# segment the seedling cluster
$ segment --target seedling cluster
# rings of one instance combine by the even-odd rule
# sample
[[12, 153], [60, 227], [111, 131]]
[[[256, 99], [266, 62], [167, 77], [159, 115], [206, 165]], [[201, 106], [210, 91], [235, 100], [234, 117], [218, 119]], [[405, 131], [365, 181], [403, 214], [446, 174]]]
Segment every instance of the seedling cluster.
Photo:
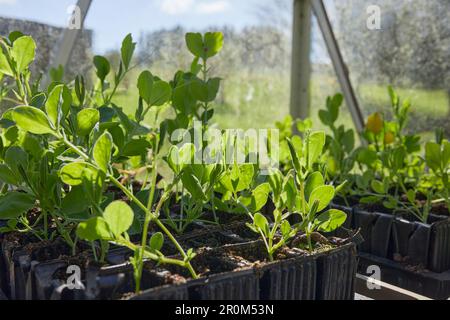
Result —
[[[257, 164], [224, 163], [198, 164], [193, 160], [197, 154], [208, 152], [208, 141], [200, 149], [192, 143], [177, 144], [186, 137], [170, 140], [180, 128], [190, 132], [197, 120], [206, 131], [214, 116], [214, 105], [222, 80], [211, 76], [211, 65], [223, 46], [224, 38], [220, 32], [186, 34], [186, 44], [194, 59], [188, 71], [179, 71], [168, 81], [144, 70], [135, 81], [139, 94], [134, 114], [126, 114], [123, 108], [115, 103], [115, 96], [133, 67], [133, 56], [136, 46], [130, 34], [122, 41], [119, 67], [115, 70], [104, 56], [94, 56], [95, 82], [81, 75], [70, 81], [62, 82], [60, 74], [47, 88], [42, 88], [39, 77], [31, 74], [30, 67], [35, 57], [36, 44], [31, 37], [15, 32], [0, 40], [0, 77], [7, 81], [0, 94], [0, 99], [13, 105], [0, 119], [0, 219], [6, 222], [0, 230], [2, 234], [17, 233], [48, 241], [64, 240], [74, 256], [79, 254], [80, 243], [89, 246], [94, 261], [104, 264], [111, 248], [125, 248], [133, 252], [130, 262], [133, 267], [136, 293], [140, 292], [145, 262], [150, 260], [162, 266], [176, 266], [186, 270], [194, 280], [201, 276], [193, 266], [197, 250], [182, 247], [179, 240], [197, 223], [222, 228], [221, 216], [225, 215], [237, 217], [264, 242], [268, 261], [275, 261], [283, 248], [294, 248], [313, 255], [316, 250], [334, 246], [326, 237], [341, 227], [347, 221], [347, 214], [333, 207], [333, 200], [338, 196], [348, 204], [351, 198], [365, 204], [380, 203], [395, 214], [406, 213], [425, 223], [435, 204], [450, 204], [450, 144], [439, 131], [435, 142], [428, 143], [422, 155], [419, 136], [405, 134], [410, 103], [401, 101], [392, 88], [388, 90], [392, 99], [393, 120], [388, 122], [379, 112], [370, 116], [363, 136], [364, 144], [358, 148], [354, 132], [336, 124], [343, 98], [340, 94], [329, 98], [325, 110], [320, 111], [320, 118], [330, 134], [312, 130], [312, 121], [306, 120], [295, 123], [300, 135], [293, 134], [294, 122], [289, 118], [276, 126], [280, 129], [280, 167], [265, 175]], [[167, 255], [166, 246], [175, 247], [177, 254]], [[156, 117], [149, 122], [149, 114]]]

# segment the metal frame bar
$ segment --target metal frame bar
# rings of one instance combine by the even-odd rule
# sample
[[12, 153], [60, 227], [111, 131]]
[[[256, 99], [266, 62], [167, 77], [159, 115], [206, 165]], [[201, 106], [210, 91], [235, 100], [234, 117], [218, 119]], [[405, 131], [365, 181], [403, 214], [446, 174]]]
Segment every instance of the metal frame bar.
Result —
[[357, 131], [361, 134], [364, 130], [365, 126], [365, 122], [349, 76], [349, 72], [343, 58], [337, 41], [329, 18], [322, 0], [312, 0], [312, 5], [313, 11], [317, 19], [332, 62], [347, 104]]
[[[78, 37], [83, 28], [85, 20], [93, 0], [78, 0], [77, 5], [80, 9], [81, 29], [72, 29], [66, 28], [63, 35], [62, 40], [58, 48], [57, 53], [50, 66], [49, 70], [56, 68], [60, 66], [66, 67], [69, 61], [76, 43]], [[50, 79], [48, 71], [45, 77], [44, 76], [43, 85], [46, 86], [50, 83]]]

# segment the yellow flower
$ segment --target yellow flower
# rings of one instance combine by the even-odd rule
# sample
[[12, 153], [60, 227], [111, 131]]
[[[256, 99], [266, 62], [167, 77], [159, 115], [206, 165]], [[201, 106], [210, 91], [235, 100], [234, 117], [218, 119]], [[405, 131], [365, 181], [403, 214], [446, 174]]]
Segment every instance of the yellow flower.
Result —
[[395, 139], [395, 135], [391, 132], [387, 132], [385, 135], [384, 140], [385, 144], [388, 145], [394, 143]]
[[373, 133], [376, 135], [380, 134], [383, 128], [383, 124], [384, 124], [382, 116], [380, 113], [374, 113], [368, 117], [368, 119], [366, 127], [368, 131]]

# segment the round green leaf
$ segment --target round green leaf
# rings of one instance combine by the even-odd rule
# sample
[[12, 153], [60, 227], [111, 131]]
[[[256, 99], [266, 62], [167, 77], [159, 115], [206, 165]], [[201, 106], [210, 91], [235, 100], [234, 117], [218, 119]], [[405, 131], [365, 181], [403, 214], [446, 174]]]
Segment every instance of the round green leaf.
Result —
[[322, 214], [316, 219], [314, 224], [318, 229], [319, 231], [328, 233], [333, 231], [337, 229], [342, 226], [345, 222], [347, 218], [347, 214], [339, 210], [332, 209]]
[[309, 199], [313, 191], [317, 188], [325, 185], [324, 179], [321, 173], [319, 172], [313, 172], [308, 178], [306, 182], [305, 189], [305, 197], [308, 202], [309, 200]]
[[269, 224], [267, 218], [265, 217], [261, 214], [260, 213], [256, 213], [254, 217], [254, 224], [260, 229], [265, 232], [265, 230], [267, 230]]
[[89, 221], [81, 222], [78, 226], [76, 232], [77, 235], [80, 239], [92, 242], [99, 240], [112, 240], [108, 225], [104, 219], [100, 217], [96, 217], [88, 220]]
[[313, 164], [317, 162], [320, 156], [323, 152], [323, 149], [325, 145], [326, 140], [326, 136], [324, 132], [320, 131], [316, 132], [314, 132], [309, 136], [308, 143], [308, 168], [311, 168]]
[[153, 76], [150, 71], [143, 71], [140, 75], [138, 79], [138, 84], [137, 86], [139, 90], [140, 97], [148, 104], [150, 104], [151, 94], [152, 94], [153, 82]]
[[152, 106], [161, 106], [168, 102], [170, 100], [172, 93], [172, 89], [170, 85], [166, 82], [162, 81], [156, 81], [153, 85], [151, 93], [151, 97], [149, 101], [149, 105]]
[[104, 57], [102, 56], [95, 56], [94, 59], [94, 64], [97, 70], [96, 75], [97, 73], [98, 78], [103, 82], [108, 74], [109, 74], [111, 69], [109, 61]]
[[150, 248], [155, 251], [159, 251], [162, 249], [164, 242], [164, 237], [162, 233], [160, 232], [158, 232], [153, 235], [150, 240]]
[[315, 202], [318, 201], [319, 203], [318, 207], [317, 212], [323, 211], [331, 202], [333, 199], [335, 195], [335, 191], [334, 187], [330, 186], [322, 186], [317, 188], [311, 193], [311, 194], [310, 198], [308, 202], [310, 207], [312, 207]]
[[189, 50], [193, 55], [199, 58], [203, 57], [204, 55], [204, 51], [202, 35], [199, 33], [187, 33], [186, 36], [186, 43]]
[[36, 45], [33, 39], [29, 36], [23, 36], [14, 41], [13, 47], [11, 51], [11, 55], [16, 63], [16, 68], [19, 73], [23, 73], [27, 69], [30, 64], [35, 58]]
[[112, 233], [117, 237], [128, 231], [132, 224], [134, 219], [134, 215], [133, 211], [129, 205], [122, 201], [115, 201], [108, 206], [105, 210], [103, 216], [109, 227]]
[[204, 45], [206, 49], [206, 55], [208, 58], [212, 57], [216, 55], [222, 50], [224, 42], [224, 37], [223, 33], [219, 32], [209, 32], [205, 34], [204, 39]]
[[98, 110], [97, 109], [87, 108], [89, 109], [84, 109], [80, 111], [77, 115], [77, 123], [78, 127], [77, 131], [78, 135], [84, 137], [90, 134], [93, 129], [100, 119], [100, 114]]
[[37, 135], [54, 134], [56, 133], [49, 119], [46, 114], [42, 111], [36, 108], [28, 106], [19, 106], [12, 110], [11, 114], [14, 121], [20, 129]]
[[25, 213], [34, 207], [36, 199], [31, 195], [23, 193], [15, 192], [10, 192], [0, 197], [0, 219], [3, 220], [15, 219], [24, 213]]
[[12, 185], [16, 185], [17, 184], [17, 180], [15, 175], [14, 174], [9, 168], [8, 166], [4, 164], [0, 164], [0, 181], [2, 181], [4, 183]]
[[60, 176], [62, 181], [66, 184], [72, 186], [76, 186], [80, 185], [85, 181], [89, 181], [93, 177], [96, 170], [93, 166], [87, 163], [81, 162], [77, 162], [75, 163], [71, 163], [63, 167], [60, 172]]

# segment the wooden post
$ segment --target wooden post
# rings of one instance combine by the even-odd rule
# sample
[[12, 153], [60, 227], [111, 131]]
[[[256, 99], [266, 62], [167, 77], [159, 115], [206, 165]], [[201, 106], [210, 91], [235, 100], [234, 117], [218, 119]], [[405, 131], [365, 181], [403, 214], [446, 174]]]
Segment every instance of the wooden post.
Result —
[[48, 71], [43, 80], [42, 84], [45, 88], [50, 82], [49, 71], [53, 68], [57, 68], [61, 65], [65, 68], [70, 59], [72, 53], [78, 37], [83, 27], [84, 23], [86, 17], [92, 2], [92, 0], [78, 0], [77, 4], [76, 6], [80, 9], [81, 29], [74, 29], [66, 28], [63, 35], [61, 43], [59, 45], [58, 50], [54, 59], [52, 63], [49, 67]]
[[291, 78], [291, 93], [290, 110], [291, 114], [294, 119], [304, 119], [310, 116], [310, 89], [311, 67], [310, 55], [311, 49], [311, 21], [312, 17], [311, 0], [294, 0], [294, 12], [292, 41], [292, 55]]

